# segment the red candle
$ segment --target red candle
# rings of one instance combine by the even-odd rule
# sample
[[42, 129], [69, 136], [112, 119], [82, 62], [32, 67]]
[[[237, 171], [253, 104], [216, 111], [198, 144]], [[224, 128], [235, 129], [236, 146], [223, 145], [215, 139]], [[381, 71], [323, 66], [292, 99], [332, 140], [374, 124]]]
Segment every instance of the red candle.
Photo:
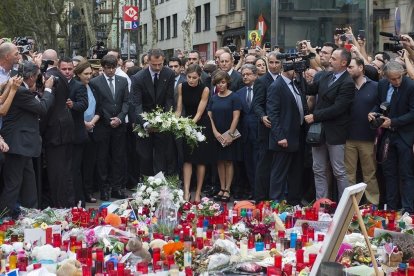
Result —
[[316, 239], [314, 239], [315, 235], [314, 233], [314, 229], [313, 227], [309, 227], [308, 230], [308, 236], [309, 240], [313, 240], [312, 241]]
[[292, 275], [292, 270], [293, 268], [291, 264], [285, 264], [283, 270], [283, 272], [287, 275]]
[[114, 270], [114, 263], [112, 261], [108, 261], [107, 263], [106, 261], [106, 270], [109, 272], [113, 270]]
[[255, 238], [253, 234], [250, 234], [248, 240], [248, 249], [253, 249], [255, 246]]
[[190, 235], [190, 228], [188, 227], [184, 227], [183, 229], [183, 233], [184, 237], [189, 237]]
[[279, 230], [278, 233], [278, 237], [279, 239], [284, 238], [285, 238], [285, 231], [281, 230]]
[[60, 234], [56, 233], [57, 234], [53, 234], [53, 247], [57, 247], [60, 248], [62, 243], [61, 236]]
[[280, 255], [275, 255], [274, 258], [274, 266], [277, 268], [281, 269], [282, 267], [282, 256]]
[[86, 265], [83, 265], [82, 268], [82, 275], [85, 276], [92, 276], [91, 267]]
[[311, 253], [310, 255], [309, 253], [309, 265], [312, 266], [313, 266], [314, 263], [317, 257], [317, 254], [315, 254]]
[[157, 263], [155, 262], [160, 261], [160, 248], [154, 248], [153, 251], [153, 263]]
[[213, 233], [212, 229], [207, 229], [206, 235], [207, 239], [212, 239], [212, 231]]
[[202, 250], [204, 246], [204, 242], [202, 237], [197, 237], [196, 239], [197, 249], [201, 250], [201, 248]]
[[96, 260], [99, 261], [103, 262], [104, 258], [104, 253], [102, 248], [97, 248], [96, 251]]
[[296, 252], [296, 263], [303, 263], [304, 261], [304, 250], [302, 249], [298, 249]]
[[117, 265], [118, 276], [122, 276], [124, 275], [125, 265], [126, 264], [118, 262]]
[[324, 241], [324, 239], [325, 235], [323, 234], [318, 234], [318, 242], [320, 242]]

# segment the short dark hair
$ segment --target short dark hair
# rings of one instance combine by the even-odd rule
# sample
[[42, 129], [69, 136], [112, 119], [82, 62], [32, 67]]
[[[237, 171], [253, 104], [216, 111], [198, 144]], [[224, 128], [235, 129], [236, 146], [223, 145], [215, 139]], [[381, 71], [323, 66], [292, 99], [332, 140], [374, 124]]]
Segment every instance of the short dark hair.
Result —
[[30, 61], [23, 61], [20, 66], [21, 66], [22, 76], [24, 80], [26, 80], [33, 76], [36, 76], [39, 72], [39, 66], [38, 66], [34, 63]]
[[168, 62], [168, 63], [172, 61], [173, 62], [178, 62], [179, 66], [182, 66], [182, 60], [179, 58], [175, 56], [174, 56], [170, 58]]
[[326, 42], [322, 45], [324, 46], [333, 48], [332, 52], [336, 50], [337, 48], [338, 50], [338, 46], [334, 43], [330, 42]]
[[127, 72], [126, 72], [129, 77], [131, 77], [141, 70], [142, 70], [142, 68], [138, 66], [133, 66], [129, 68], [128, 68]]
[[103, 67], [107, 66], [111, 67], [116, 68], [118, 64], [118, 60], [115, 56], [111, 55], [105, 55], [101, 60], [101, 66]]
[[227, 82], [228, 86], [229, 87], [231, 83], [231, 79], [227, 72], [224, 71], [220, 69], [218, 69], [212, 73], [212, 79], [213, 85], [217, 85], [218, 83], [224, 79]]
[[386, 63], [386, 61], [390, 61], [391, 59], [390, 55], [388, 53], [384, 52], [380, 52], [382, 51], [376, 53], [375, 52], [374, 57], [378, 54], [381, 54], [383, 58], [384, 63]]
[[141, 64], [144, 64], [145, 60], [144, 61], [145, 57], [149, 54], [145, 53], [141, 56]]
[[343, 59], [347, 61], [346, 67], [347, 65], [348, 67], [351, 61], [352, 57], [352, 56], [350, 52], [345, 48], [339, 48], [333, 51], [340, 51], [341, 60], [342, 59]]
[[153, 55], [156, 58], [163, 57], [164, 59], [165, 55], [164, 53], [161, 49], [157, 48], [153, 48], [155, 49], [150, 49], [147, 54], [148, 54], [148, 60], [150, 60]]
[[191, 66], [190, 64], [186, 70], [186, 74], [194, 73], [194, 72], [198, 74], [199, 77], [200, 75], [201, 77], [202, 71], [201, 67], [197, 64], [191, 64]]
[[201, 57], [200, 52], [197, 50], [192, 50], [188, 53], [197, 53], [198, 57], [199, 60]]
[[62, 57], [64, 58], [59, 59], [58, 63], [58, 67], [60, 67], [60, 65], [62, 62], [69, 63], [73, 63], [73, 60], [71, 58], [67, 57]]
[[363, 59], [362, 59], [358, 57], [351, 58], [356, 61], [354, 62], [358, 65], [356, 66], [363, 66], [363, 68], [365, 64]]

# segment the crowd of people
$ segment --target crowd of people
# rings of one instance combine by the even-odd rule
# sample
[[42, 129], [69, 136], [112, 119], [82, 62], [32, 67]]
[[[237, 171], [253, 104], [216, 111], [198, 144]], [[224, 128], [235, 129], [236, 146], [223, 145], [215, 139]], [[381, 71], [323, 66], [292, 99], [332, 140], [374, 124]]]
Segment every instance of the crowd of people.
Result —
[[[242, 49], [236, 53], [224, 46], [215, 52], [215, 60], [204, 61], [197, 50], [167, 58], [161, 49], [151, 49], [138, 60], [122, 60], [117, 50], [111, 50], [99, 60], [89, 60], [81, 56], [59, 59], [55, 50], [49, 49], [41, 53], [22, 55], [17, 46], [10, 42], [0, 43], [0, 115], [2, 119], [0, 149], [2, 153], [2, 187], [0, 210], [6, 209], [10, 215], [16, 215], [20, 206], [31, 208], [47, 206], [66, 207], [98, 201], [93, 194], [98, 191], [101, 200], [125, 198], [125, 189], [133, 187], [146, 176], [154, 175], [161, 171], [168, 175], [179, 175], [182, 180], [185, 200], [200, 202], [203, 193], [219, 201], [250, 199], [257, 201], [270, 200], [286, 200], [290, 205], [306, 204], [315, 199], [326, 198], [339, 199], [346, 187], [360, 181], [367, 183], [366, 202], [374, 205], [387, 204], [389, 209], [401, 209], [414, 214], [414, 80], [414, 40], [408, 35], [400, 35], [402, 50], [395, 53], [379, 52], [371, 55], [367, 54], [365, 37], [353, 36], [351, 28], [346, 28], [343, 33], [335, 35], [333, 42], [326, 42], [320, 47], [313, 47], [309, 40], [298, 41], [296, 53], [283, 53], [283, 49]], [[193, 149], [169, 133], [161, 133], [142, 118], [141, 113], [154, 111], [159, 106], [165, 111], [173, 110], [176, 116], [186, 116], [202, 127], [206, 140]], [[149, 133], [149, 137], [139, 137], [132, 131], [138, 123]], [[192, 183], [196, 193], [191, 193]]]

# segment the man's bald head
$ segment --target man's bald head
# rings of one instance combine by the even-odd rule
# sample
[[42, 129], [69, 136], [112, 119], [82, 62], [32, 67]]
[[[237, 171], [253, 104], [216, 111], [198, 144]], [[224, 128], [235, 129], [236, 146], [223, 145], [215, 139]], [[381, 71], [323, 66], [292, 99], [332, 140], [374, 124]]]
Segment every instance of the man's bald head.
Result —
[[8, 42], [7, 42], [0, 44], [0, 66], [4, 68], [7, 72], [13, 68], [13, 65], [18, 63], [19, 61], [20, 55], [17, 46], [12, 43]]
[[48, 50], [45, 50], [42, 56], [42, 59], [46, 60], [50, 60], [57, 61], [58, 57], [57, 59], [57, 52], [55, 50], [51, 49], [46, 49]]
[[13, 49], [14, 48], [17, 46], [12, 43], [8, 42], [5, 42], [0, 45], [0, 59], [6, 58], [5, 57], [6, 55], [10, 53]]

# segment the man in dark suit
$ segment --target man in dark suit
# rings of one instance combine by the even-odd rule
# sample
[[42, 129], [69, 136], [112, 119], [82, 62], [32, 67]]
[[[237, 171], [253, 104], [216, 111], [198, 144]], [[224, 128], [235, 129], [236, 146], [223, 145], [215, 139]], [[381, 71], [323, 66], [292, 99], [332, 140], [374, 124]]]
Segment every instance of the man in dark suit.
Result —
[[[280, 77], [275, 80], [268, 90], [267, 99], [267, 113], [271, 122], [271, 129], [269, 139], [269, 147], [274, 153], [271, 171], [270, 186], [270, 200], [278, 200], [287, 199], [288, 203], [294, 206], [301, 203], [303, 189], [302, 184], [302, 174], [304, 163], [304, 156], [305, 126], [304, 117], [307, 113], [307, 106], [305, 94], [300, 91], [293, 80], [295, 75], [293, 68], [286, 69], [282, 73]], [[287, 62], [287, 66], [292, 65]], [[284, 197], [287, 192], [287, 198]]]
[[100, 62], [105, 74], [90, 80], [90, 86], [97, 91], [100, 99], [102, 116], [99, 120], [94, 129], [94, 136], [98, 142], [97, 163], [97, 173], [100, 185], [101, 200], [109, 200], [109, 197], [120, 199], [125, 198], [122, 188], [122, 181], [124, 181], [124, 174], [126, 166], [126, 153], [125, 149], [126, 137], [126, 129], [125, 118], [129, 110], [128, 103], [129, 94], [127, 80], [123, 77], [115, 75], [118, 59], [112, 55], [105, 55]]
[[412, 214], [414, 213], [414, 176], [413, 167], [414, 163], [413, 156], [414, 132], [414, 82], [405, 75], [405, 71], [402, 65], [393, 60], [385, 65], [383, 70], [385, 78], [378, 83], [378, 103], [371, 113], [368, 114], [369, 122], [375, 119], [374, 113], [379, 113], [381, 103], [386, 102], [390, 103], [390, 109], [388, 115], [380, 117], [384, 120], [381, 127], [384, 131], [382, 138], [382, 144], [388, 138], [389, 140], [387, 157], [382, 165], [386, 188], [386, 202], [389, 209], [394, 210], [399, 209], [399, 193], [403, 210]]
[[318, 95], [318, 100], [313, 113], [305, 116], [305, 119], [308, 124], [317, 123], [322, 123], [324, 141], [317, 147], [312, 147], [313, 161], [313, 168], [315, 176], [316, 199], [328, 197], [328, 183], [326, 173], [328, 166], [328, 162], [330, 162], [335, 177], [337, 181], [338, 191], [338, 200], [342, 196], [343, 190], [349, 185], [344, 162], [345, 145], [348, 134], [348, 129], [350, 122], [350, 111], [354, 96], [354, 83], [351, 77], [347, 71], [347, 68], [351, 60], [351, 54], [345, 49], [338, 49], [333, 51], [330, 60], [330, 64], [332, 68], [332, 72], [323, 72], [319, 79], [309, 86], [309, 93], [313, 95]]
[[269, 199], [270, 177], [272, 160], [274, 152], [269, 150], [269, 136], [271, 125], [266, 108], [267, 90], [274, 81], [280, 74], [282, 67], [282, 61], [277, 59], [277, 52], [270, 52], [268, 59], [268, 66], [269, 71], [255, 82], [253, 102], [253, 109], [256, 115], [259, 119], [258, 133], [259, 153], [258, 162], [256, 171], [255, 188], [255, 199], [257, 202]]
[[240, 125], [241, 138], [243, 143], [243, 155], [245, 168], [248, 179], [248, 186], [243, 188], [246, 189], [244, 198], [253, 198], [255, 180], [255, 176], [259, 152], [258, 135], [258, 125], [259, 121], [252, 107], [252, 100], [253, 100], [257, 77], [257, 67], [251, 64], [246, 64], [241, 67], [241, 72], [245, 86], [237, 91], [236, 94], [240, 97], [242, 105], [241, 116], [239, 125]]
[[[77, 204], [80, 200], [84, 206], [85, 202], [85, 198], [83, 189], [81, 168], [82, 166], [82, 159], [84, 143], [88, 140], [88, 135], [85, 127], [83, 115], [88, 106], [88, 100], [86, 86], [73, 78], [74, 74], [74, 67], [72, 59], [66, 57], [59, 60], [58, 65], [59, 70], [65, 77], [69, 84], [70, 93], [66, 103], [71, 112], [74, 124], [72, 155], [72, 172], [75, 194], [75, 201]], [[93, 199], [89, 197], [87, 200], [89, 202]], [[92, 200], [92, 201], [96, 202], [96, 200]]]
[[171, 174], [175, 173], [168, 167], [167, 161], [172, 159], [172, 153], [167, 148], [169, 138], [169, 134], [157, 133], [147, 121], [146, 123], [140, 115], [144, 112], [153, 112], [157, 106], [162, 107], [165, 112], [173, 108], [174, 100], [174, 86], [175, 76], [172, 70], [163, 66], [165, 57], [162, 49], [151, 49], [148, 53], [148, 59], [149, 67], [144, 70], [142, 70], [132, 77], [131, 103], [135, 106], [136, 114], [136, 122], [142, 125], [150, 133], [150, 137], [144, 138], [138, 138], [137, 149], [140, 158], [141, 172], [144, 175], [150, 176], [161, 171]]
[[[188, 65], [195, 64], [196, 64], [202, 67], [201, 63], [201, 59], [200, 52], [196, 50], [191, 50], [188, 55]], [[208, 74], [204, 71], [202, 71], [201, 78], [201, 82], [207, 87], [211, 87], [211, 78], [209, 74]]]
[[224, 71], [227, 72], [231, 79], [231, 83], [229, 89], [230, 90], [234, 92], [238, 90], [244, 86], [242, 77], [240, 73], [233, 69], [234, 60], [233, 56], [229, 53], [226, 52], [220, 55], [220, 59], [219, 68]]
[[45, 83], [45, 91], [42, 98], [38, 99], [33, 92], [29, 90], [35, 88], [36, 79], [40, 72], [38, 66], [31, 62], [24, 61], [22, 65], [23, 67], [23, 85], [17, 91], [8, 113], [3, 119], [3, 126], [1, 133], [5, 140], [9, 146], [9, 150], [5, 155], [5, 162], [3, 175], [5, 186], [2, 193], [0, 201], [0, 210], [7, 208], [9, 215], [16, 216], [20, 213], [16, 209], [18, 201], [23, 207], [30, 208], [38, 208], [37, 190], [32, 158], [40, 156], [42, 145], [42, 141], [39, 130], [39, 116], [46, 115], [47, 111], [53, 104], [55, 91], [52, 92], [53, 82], [53, 78], [49, 78]]
[[168, 62], [168, 67], [172, 70], [174, 71], [175, 80], [174, 83], [174, 111], [176, 108], [177, 104], [177, 100], [178, 96], [177, 91], [178, 84], [179, 84], [186, 81], [186, 76], [180, 72], [182, 72], [182, 60], [177, 57], [171, 57]]
[[40, 122], [47, 165], [48, 180], [52, 203], [53, 207], [71, 207], [75, 204], [72, 174], [72, 146], [73, 140], [74, 124], [71, 112], [66, 103], [70, 93], [68, 83], [63, 74], [58, 70], [57, 65], [58, 61], [56, 51], [52, 49], [48, 49], [42, 54], [42, 61], [50, 61], [46, 72], [46, 76], [53, 76], [58, 78], [55, 85], [55, 100], [53, 106], [49, 109], [46, 118]]

